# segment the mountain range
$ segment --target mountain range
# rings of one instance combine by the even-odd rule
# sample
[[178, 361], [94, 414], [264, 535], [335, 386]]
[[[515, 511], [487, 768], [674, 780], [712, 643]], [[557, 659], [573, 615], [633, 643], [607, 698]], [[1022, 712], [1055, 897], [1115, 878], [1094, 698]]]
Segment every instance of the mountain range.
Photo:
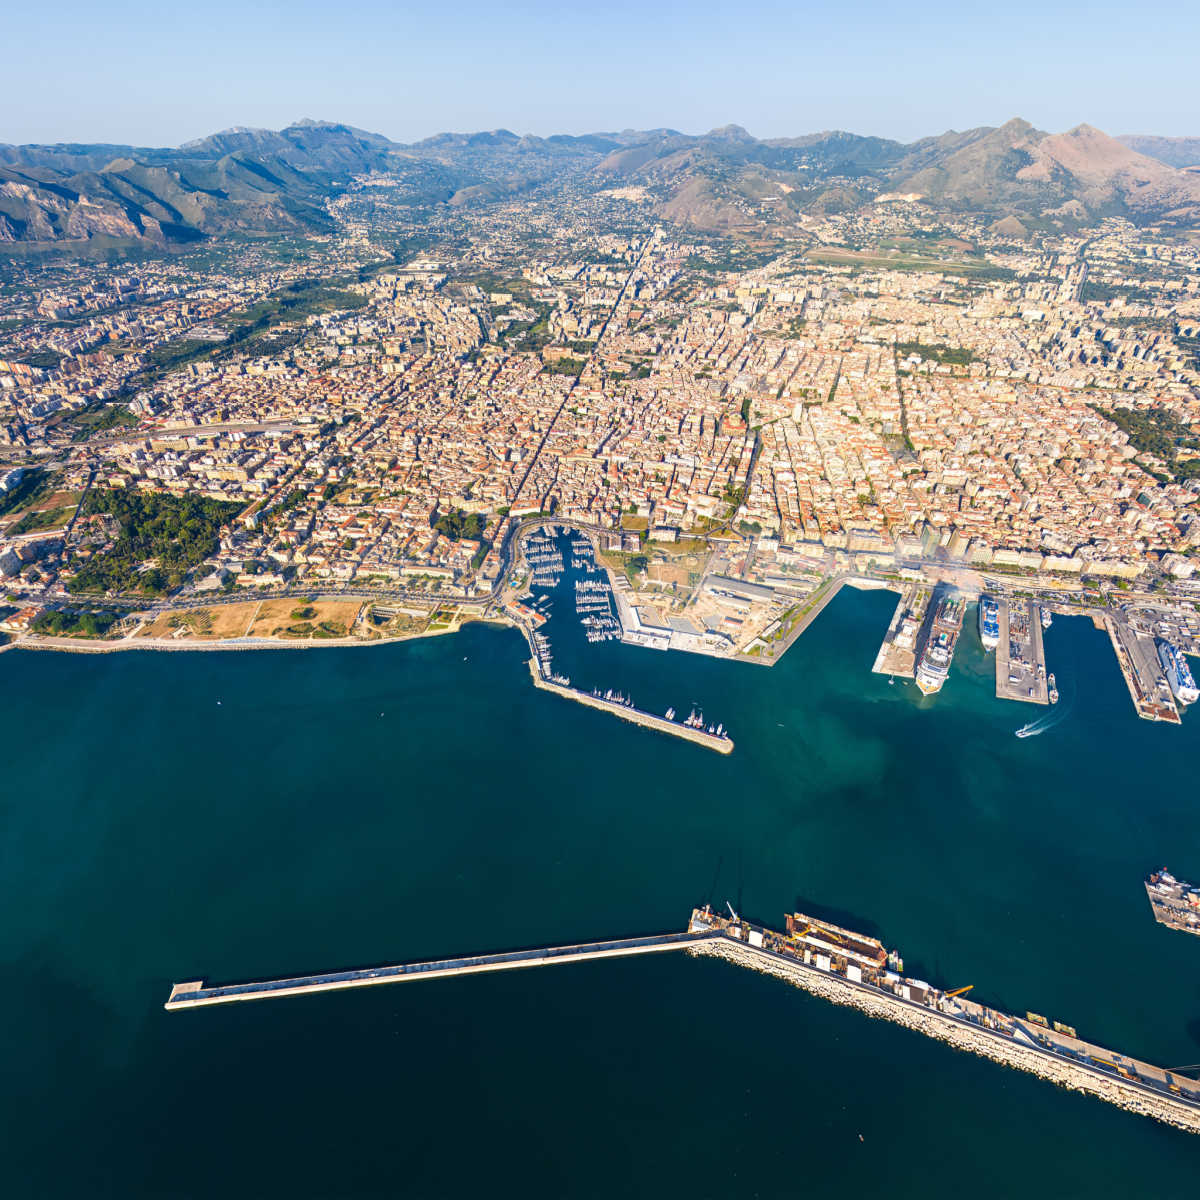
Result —
[[435, 136], [407, 146], [344, 124], [304, 120], [279, 131], [235, 128], [171, 149], [113, 145], [0, 145], [0, 242], [83, 243], [102, 238], [173, 245], [236, 231], [324, 231], [333, 227], [324, 202], [345, 188], [353, 176], [374, 171], [389, 173], [412, 205], [460, 207], [500, 200], [555, 183], [597, 190], [633, 186], [664, 218], [710, 231], [768, 230], [793, 224], [801, 214], [848, 210], [886, 192], [918, 196], [935, 207], [976, 213], [1015, 228], [1071, 227], [1108, 215], [1187, 226], [1200, 226], [1200, 139], [1135, 136], [1115, 139], [1086, 124], [1052, 135], [1016, 118], [1001, 126], [951, 132], [909, 143], [836, 131], [761, 141], [734, 124], [695, 137], [669, 129], [545, 137], [521, 136], [506, 130]]

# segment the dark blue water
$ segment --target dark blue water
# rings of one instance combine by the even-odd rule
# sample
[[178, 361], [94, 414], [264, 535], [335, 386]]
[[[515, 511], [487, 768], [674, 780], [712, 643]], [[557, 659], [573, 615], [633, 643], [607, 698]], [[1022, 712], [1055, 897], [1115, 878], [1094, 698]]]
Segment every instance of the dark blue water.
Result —
[[1140, 880], [1161, 864], [1200, 878], [1200, 812], [1194, 787], [1200, 724], [1171, 729], [1137, 722], [1105, 637], [1084, 621], [1058, 619], [1045, 640], [1068, 715], [1041, 738], [1014, 739], [1031, 710], [994, 700], [990, 664], [968, 630], [947, 688], [929, 701], [868, 671], [895, 598], [845, 592], [774, 669], [586, 642], [560, 611], [551, 623], [557, 667], [585, 686], [619, 687], [655, 711], [696, 703], [730, 727], [737, 749], [727, 759], [534, 690], [516, 632], [474, 626], [451, 638], [387, 647], [226, 654], [0, 655], [5, 710], [0, 838], [0, 1035], [9, 1084], [0, 1103], [6, 1195], [40, 1197], [631, 1195], [763, 1196], [964, 1193], [975, 1196], [1194, 1195], [1200, 1141], [724, 964], [663, 956], [167, 1014], [160, 1008], [174, 979], [225, 981], [683, 927], [693, 904], [711, 899], [773, 924], [798, 905], [875, 934], [903, 952], [909, 972], [1012, 1009], [1034, 1008], [1116, 1048], [1168, 1065], [1200, 1061], [1200, 941], [1153, 924]]

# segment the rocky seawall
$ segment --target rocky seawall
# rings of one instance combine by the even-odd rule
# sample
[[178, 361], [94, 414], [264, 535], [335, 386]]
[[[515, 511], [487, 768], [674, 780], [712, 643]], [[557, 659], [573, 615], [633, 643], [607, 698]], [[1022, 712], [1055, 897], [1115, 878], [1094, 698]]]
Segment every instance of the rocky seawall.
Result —
[[853, 1007], [870, 1016], [886, 1019], [960, 1049], [1030, 1073], [1068, 1089], [1091, 1094], [1128, 1111], [1153, 1118], [1190, 1132], [1200, 1133], [1200, 1111], [1187, 1104], [1151, 1094], [1132, 1083], [1126, 1083], [964, 1023], [932, 1009], [922, 1008], [801, 964], [794, 964], [721, 937], [689, 946], [688, 954], [715, 957], [779, 978], [834, 1003]]

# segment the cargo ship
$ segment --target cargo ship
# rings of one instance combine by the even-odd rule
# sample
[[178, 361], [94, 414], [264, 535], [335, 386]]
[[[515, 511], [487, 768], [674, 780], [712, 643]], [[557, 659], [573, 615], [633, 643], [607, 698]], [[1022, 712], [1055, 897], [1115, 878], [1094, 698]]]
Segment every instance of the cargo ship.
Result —
[[1148, 877], [1144, 884], [1156, 921], [1171, 928], [1185, 931], [1200, 936], [1200, 887], [1178, 880], [1164, 868]]
[[921, 691], [928, 696], [940, 690], [947, 677], [962, 624], [964, 612], [963, 598], [952, 595], [942, 600], [934, 617], [931, 628], [916, 671], [916, 682]]
[[1193, 704], [1200, 698], [1200, 692], [1183, 655], [1176, 646], [1165, 640], [1158, 641], [1158, 656], [1171, 689], [1178, 701], [1184, 704]]
[[987, 595], [982, 595], [979, 600], [978, 615], [978, 624], [980, 640], [985, 650], [989, 651], [996, 648], [999, 643], [999, 607], [996, 599]]

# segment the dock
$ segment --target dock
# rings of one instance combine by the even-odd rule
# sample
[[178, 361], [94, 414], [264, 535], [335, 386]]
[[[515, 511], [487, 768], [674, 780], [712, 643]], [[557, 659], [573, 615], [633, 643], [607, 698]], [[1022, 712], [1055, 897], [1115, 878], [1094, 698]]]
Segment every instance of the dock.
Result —
[[1174, 1070], [1166, 1070], [1080, 1039], [1072, 1027], [1031, 1012], [1019, 1017], [965, 998], [966, 987], [948, 993], [923, 981], [902, 976], [903, 960], [874, 939], [797, 912], [788, 918], [786, 934], [750, 922], [734, 913], [725, 918], [707, 906], [692, 911], [687, 931], [214, 986], [199, 980], [174, 984], [164, 1007], [170, 1011], [403, 982], [681, 950], [696, 956], [712, 956], [777, 977], [831, 1001], [894, 1022], [954, 1046], [1192, 1132], [1200, 1133], [1200, 1082]]
[[1153, 637], [1140, 633], [1131, 626], [1123, 614], [1112, 612], [1105, 616], [1105, 625], [1137, 714], [1143, 719], [1178, 724], [1181, 720], [1177, 705], [1158, 658]]
[[531, 659], [529, 665], [535, 687], [552, 692], [562, 697], [611, 714], [629, 722], [683, 739], [725, 755], [732, 753], [735, 744], [729, 736], [710, 734], [704, 729], [696, 728], [617, 702], [605, 699], [552, 681], [542, 674], [535, 659]]
[[902, 593], [872, 668], [873, 672], [911, 679], [915, 678], [918, 649], [921, 643], [921, 635], [933, 590], [929, 584], [920, 583], [907, 586]]
[[996, 648], [996, 684], [995, 693], [998, 698], [1048, 706], [1049, 698], [1040, 609], [1032, 600], [1011, 601], [1001, 596], [998, 600], [999, 642]]

